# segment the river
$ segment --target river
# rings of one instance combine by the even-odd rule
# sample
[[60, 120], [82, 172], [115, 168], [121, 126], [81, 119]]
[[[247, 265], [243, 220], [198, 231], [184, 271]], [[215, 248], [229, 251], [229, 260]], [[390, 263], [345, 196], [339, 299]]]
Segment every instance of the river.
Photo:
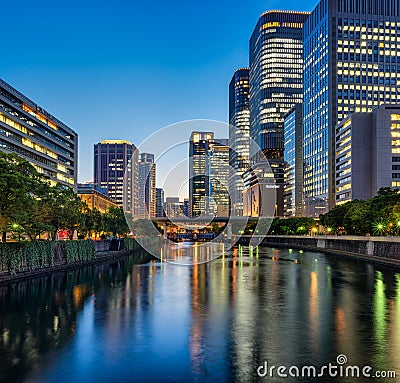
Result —
[[[395, 370], [400, 377], [400, 271], [325, 254], [287, 249], [260, 248], [252, 251], [245, 247], [234, 249], [223, 257], [205, 264], [186, 266], [157, 262], [139, 264], [131, 257], [119, 262], [87, 267], [81, 269], [8, 285], [0, 286], [0, 382], [17, 382], [54, 383], [123, 382], [334, 382], [399, 381], [395, 379], [351, 378], [329, 375], [318, 378], [277, 376], [277, 367], [283, 366], [294, 375], [305, 366], [315, 366], [318, 373], [323, 365], [336, 364], [339, 370], [338, 354], [348, 359], [342, 366], [371, 366], [370, 374]], [[261, 377], [272, 366], [276, 366], [269, 377]]]

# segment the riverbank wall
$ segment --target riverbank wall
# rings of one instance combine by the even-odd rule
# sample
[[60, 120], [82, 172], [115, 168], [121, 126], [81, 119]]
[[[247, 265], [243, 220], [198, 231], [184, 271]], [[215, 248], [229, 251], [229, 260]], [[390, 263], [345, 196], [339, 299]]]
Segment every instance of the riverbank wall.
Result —
[[[111, 240], [91, 241], [92, 253], [85, 256], [80, 256], [72, 257], [68, 254], [62, 241], [57, 241], [52, 248], [48, 249], [41, 254], [40, 258], [33, 256], [34, 260], [28, 259], [24, 255], [23, 247], [20, 247], [18, 254], [20, 258], [17, 264], [13, 264], [13, 260], [11, 258], [15, 257], [15, 249], [13, 254], [7, 254], [7, 247], [0, 251], [0, 284], [9, 283], [49, 274], [66, 271], [97, 264], [117, 261], [122, 258], [133, 255], [138, 258], [138, 263], [146, 263], [154, 258], [142, 249], [137, 242], [131, 239], [127, 241], [123, 239], [115, 240]], [[75, 242], [79, 252], [82, 247], [87, 247], [87, 241], [65, 241], [71, 243]], [[83, 242], [83, 244], [78, 243]]]
[[[400, 237], [375, 237], [353, 236], [332, 236], [266, 236], [262, 239], [261, 246], [279, 247], [294, 248], [315, 251], [317, 251], [349, 257], [367, 261], [377, 263], [400, 267]], [[244, 245], [249, 245], [251, 236], [242, 236], [237, 243]]]

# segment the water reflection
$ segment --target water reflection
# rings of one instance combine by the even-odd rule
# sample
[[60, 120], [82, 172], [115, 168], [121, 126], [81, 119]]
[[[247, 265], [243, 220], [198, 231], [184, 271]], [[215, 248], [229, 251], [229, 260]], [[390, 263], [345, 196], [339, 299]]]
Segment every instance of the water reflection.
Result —
[[[127, 381], [150, 382], [257, 382], [256, 368], [266, 360], [271, 364], [320, 366], [335, 361], [338, 354], [345, 353], [352, 365], [372, 365], [375, 369], [400, 370], [400, 275], [388, 269], [319, 254], [266, 248], [254, 249], [242, 247], [233, 249], [215, 262], [184, 267], [158, 262], [135, 266], [133, 260], [89, 268], [0, 288], [0, 381], [15, 382], [123, 382]], [[339, 380], [324, 378], [324, 382], [339, 382]], [[201, 251], [193, 249], [194, 255], [201, 256]]]

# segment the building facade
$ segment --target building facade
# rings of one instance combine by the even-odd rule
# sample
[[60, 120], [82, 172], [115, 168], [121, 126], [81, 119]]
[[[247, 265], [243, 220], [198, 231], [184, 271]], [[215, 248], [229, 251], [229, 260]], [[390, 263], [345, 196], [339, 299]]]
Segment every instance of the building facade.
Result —
[[209, 194], [210, 198], [209, 215], [221, 217], [229, 217], [229, 211], [230, 200], [229, 195], [229, 154], [230, 152], [227, 139], [215, 139], [210, 146], [208, 163], [209, 165]]
[[234, 216], [243, 216], [243, 196], [244, 186], [242, 176], [245, 171], [249, 168], [250, 150], [250, 120], [249, 97], [249, 68], [241, 68], [236, 70], [229, 84], [229, 146], [230, 150], [229, 161], [230, 168], [229, 177], [230, 213]]
[[165, 212], [167, 217], [171, 218], [184, 217], [184, 203], [179, 201], [179, 197], [167, 197], [165, 203]]
[[304, 192], [306, 215], [317, 216], [325, 212], [335, 204], [335, 126], [353, 112], [370, 112], [373, 108], [382, 104], [397, 104], [400, 99], [400, 88], [398, 84], [400, 65], [398, 31], [400, 27], [400, 8], [397, 0], [321, 0], [304, 25], [304, 63], [303, 132], [305, 169], [304, 174]]
[[77, 190], [77, 194], [80, 199], [87, 204], [90, 210], [97, 209], [101, 214], [105, 213], [112, 207], [116, 208], [119, 206], [114, 201], [114, 200], [107, 196], [105, 189], [95, 188], [93, 183], [88, 183], [84, 184], [78, 184]]
[[154, 218], [156, 215], [156, 165], [154, 161], [154, 154], [148, 153], [139, 153], [139, 163], [138, 167], [139, 171], [138, 180], [138, 218]]
[[105, 140], [100, 143], [94, 145], [94, 184], [97, 189], [99, 187], [107, 189], [107, 195], [115, 201], [119, 206], [124, 208], [125, 211], [130, 212], [137, 217], [138, 209], [138, 152], [135, 146], [128, 141], [122, 140]]
[[284, 157], [285, 171], [284, 194], [284, 216], [289, 217], [297, 216], [298, 217], [303, 215], [303, 142], [302, 125], [303, 121], [302, 116], [302, 104], [295, 104], [284, 117]]
[[400, 188], [400, 105], [384, 105], [369, 112], [357, 112], [351, 114], [336, 126], [335, 134], [335, 203], [339, 205], [356, 199], [365, 200], [374, 197], [380, 188], [385, 187]]
[[162, 188], [156, 188], [156, 217], [165, 217], [164, 207], [165, 197], [164, 189]]
[[283, 186], [284, 180], [283, 157], [283, 122], [285, 113], [296, 103], [302, 103], [303, 43], [303, 34], [302, 30], [303, 24], [309, 14], [305, 12], [281, 11], [269, 11], [261, 15], [250, 39], [250, 69], [249, 73], [250, 91], [250, 136], [259, 146], [268, 160], [275, 175], [275, 181], [277, 186], [277, 215], [283, 215]]
[[214, 132], [192, 132], [189, 144], [189, 217], [197, 217], [201, 215], [208, 215], [209, 203], [209, 191], [208, 160], [208, 154], [212, 143], [214, 139]]
[[78, 137], [77, 133], [4, 81], [0, 79], [0, 150], [9, 153], [13, 152], [27, 160], [34, 166], [39, 173], [49, 178], [52, 184], [59, 183], [72, 188], [76, 191], [77, 183]]

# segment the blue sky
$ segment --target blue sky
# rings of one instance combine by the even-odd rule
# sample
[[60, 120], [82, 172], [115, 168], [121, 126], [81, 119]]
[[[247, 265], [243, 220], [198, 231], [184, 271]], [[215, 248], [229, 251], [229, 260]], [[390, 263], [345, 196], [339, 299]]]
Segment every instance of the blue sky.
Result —
[[163, 1], [96, 0], [40, 1], [23, 0], [19, 1], [4, 1], [1, 5], [3, 38], [0, 65], [0, 77], [6, 81], [78, 132], [79, 136], [79, 181], [92, 180], [93, 144], [105, 139], [127, 139], [138, 145], [152, 132], [178, 121], [200, 118], [227, 121], [228, 85], [235, 68], [248, 66], [248, 41], [260, 13], [270, 9], [287, 9], [309, 11], [317, 4], [317, 0], [300, 1], [221, 0], [185, 1], [181, 0]]

